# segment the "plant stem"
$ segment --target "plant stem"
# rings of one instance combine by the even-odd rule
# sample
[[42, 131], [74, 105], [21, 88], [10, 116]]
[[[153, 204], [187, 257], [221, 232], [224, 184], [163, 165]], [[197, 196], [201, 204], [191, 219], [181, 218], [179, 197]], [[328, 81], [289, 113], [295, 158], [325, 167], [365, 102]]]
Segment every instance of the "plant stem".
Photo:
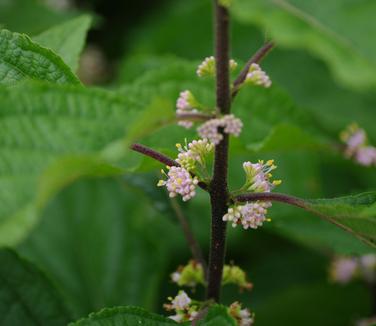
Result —
[[303, 199], [288, 195], [279, 193], [274, 193], [269, 192], [265, 193], [247, 193], [236, 196], [232, 199], [234, 199], [239, 202], [265, 201], [276, 201], [288, 204], [302, 208], [307, 208], [307, 205]]
[[180, 224], [182, 228], [186, 239], [191, 251], [193, 258], [202, 265], [204, 271], [206, 276], [207, 267], [206, 262], [203, 256], [201, 248], [197, 240], [194, 235], [185, 215], [184, 214], [176, 198], [171, 198], [171, 205]]
[[233, 86], [232, 97], [233, 98], [235, 98], [239, 90], [239, 88], [245, 80], [248, 73], [249, 69], [253, 63], [258, 63], [274, 48], [275, 44], [272, 42], [267, 42], [252, 56], [242, 70], [239, 75], [234, 82]]
[[[228, 150], [229, 140], [227, 134], [220, 130], [223, 136], [223, 140], [216, 146], [213, 173], [213, 178], [210, 187], [210, 197], [212, 213], [211, 230], [211, 237], [208, 272], [208, 279], [207, 298], [219, 302], [226, 244], [226, 223], [222, 219], [223, 215], [227, 213], [228, 191], [227, 177], [228, 163]], [[216, 100], [217, 108], [222, 114], [229, 114], [231, 107], [231, 98], [229, 74], [229, 13], [226, 8], [218, 4], [218, 0], [214, 0], [215, 24], [215, 33], [216, 83], [216, 92], [217, 96]]]

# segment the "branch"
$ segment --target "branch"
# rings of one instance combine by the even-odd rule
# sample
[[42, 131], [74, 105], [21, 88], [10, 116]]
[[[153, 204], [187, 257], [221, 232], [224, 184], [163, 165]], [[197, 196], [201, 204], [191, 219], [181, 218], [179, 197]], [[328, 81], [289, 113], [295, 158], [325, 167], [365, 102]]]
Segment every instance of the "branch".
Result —
[[206, 121], [211, 119], [215, 117], [216, 116], [212, 114], [198, 113], [180, 113], [176, 115], [177, 119], [180, 120], [199, 121]]
[[144, 155], [154, 159], [162, 163], [167, 166], [175, 166], [179, 167], [180, 165], [174, 160], [168, 157], [163, 154], [145, 146], [140, 144], [135, 143], [130, 146], [131, 149]]
[[245, 202], [250, 201], [248, 202], [257, 201], [275, 201], [284, 203], [302, 208], [306, 208], [307, 206], [304, 200], [300, 198], [295, 197], [284, 194], [278, 193], [273, 193], [270, 192], [266, 193], [247, 193], [240, 195], [234, 197], [233, 199], [236, 201], [241, 202]]
[[179, 204], [175, 198], [171, 198], [171, 205], [182, 228], [186, 239], [191, 251], [193, 258], [197, 261], [202, 265], [204, 271], [204, 275], [206, 275], [207, 265], [205, 260], [200, 246], [197, 240], [194, 235], [185, 215], [184, 214]]
[[[137, 152], [154, 159], [162, 163], [167, 166], [173, 166], [180, 167], [180, 164], [178, 163], [174, 160], [168, 157], [163, 154], [143, 145], [135, 143], [130, 146], [131, 149]], [[198, 186], [202, 189], [206, 191], [209, 191], [209, 186], [204, 182], [199, 181]], [[193, 178], [195, 176], [192, 172], [191, 174]]]
[[242, 85], [245, 80], [250, 68], [253, 63], [257, 63], [261, 62], [264, 57], [274, 48], [275, 44], [272, 42], [268, 42], [263, 45], [247, 63], [240, 73], [239, 75], [234, 82], [233, 87], [232, 96], [233, 100], [237, 94], [239, 90], [239, 86]]

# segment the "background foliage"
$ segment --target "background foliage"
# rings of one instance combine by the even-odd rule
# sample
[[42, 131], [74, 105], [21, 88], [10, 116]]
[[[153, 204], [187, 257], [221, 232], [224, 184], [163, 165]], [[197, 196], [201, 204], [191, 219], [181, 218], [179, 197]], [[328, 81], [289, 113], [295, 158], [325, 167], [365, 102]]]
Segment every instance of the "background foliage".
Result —
[[[212, 54], [211, 0], [137, 2], [81, 1], [57, 10], [55, 1], [19, 0], [0, 0], [0, 25], [5, 28], [0, 35], [0, 245], [13, 248], [0, 251], [0, 314], [3, 325], [65, 325], [106, 307], [135, 305], [160, 313], [167, 296], [175, 294], [177, 288], [169, 282], [169, 273], [191, 258], [170, 203], [164, 192], [155, 187], [160, 165], [130, 152], [127, 147], [135, 138], [172, 156], [175, 143], [194, 136], [171, 124], [179, 91], [190, 88], [203, 102], [214, 103], [213, 82], [196, 79], [195, 68], [202, 58]], [[330, 198], [375, 190], [376, 169], [361, 167], [343, 157], [335, 148], [340, 130], [355, 120], [366, 129], [372, 143], [376, 143], [375, 113], [376, 101], [376, 48], [368, 37], [375, 28], [375, 3], [367, 0], [331, 0], [314, 5], [309, 1], [258, 1], [236, 0], [233, 8], [232, 41], [233, 57], [244, 62], [269, 37], [279, 44], [262, 65], [274, 81], [271, 89], [251, 89], [243, 91], [235, 101], [234, 113], [242, 118], [246, 127], [240, 138], [232, 140], [230, 185], [234, 188], [242, 183], [241, 161], [274, 158], [278, 164], [277, 176], [284, 181], [279, 191], [305, 198]], [[335, 254], [357, 255], [374, 252], [374, 248], [324, 220], [296, 208], [274, 204], [270, 214], [274, 221], [257, 231], [229, 230], [228, 260], [244, 267], [255, 286], [251, 293], [240, 293], [234, 288], [224, 288], [224, 304], [239, 300], [256, 312], [257, 325], [352, 325], [358, 318], [371, 316], [372, 298], [368, 288], [362, 282], [340, 287], [328, 281], [329, 262]], [[367, 202], [368, 209], [336, 202], [337, 208], [316, 207], [340, 220], [361, 214], [365, 218], [350, 225], [358, 235], [364, 234], [374, 242], [376, 237], [376, 207], [373, 199]], [[207, 252], [210, 220], [207, 194], [200, 192], [195, 200], [183, 207], [203, 248]], [[117, 323], [132, 322], [133, 318], [145, 318], [145, 325], [166, 325], [171, 322], [136, 308], [114, 308], [80, 321], [76, 325], [106, 325], [100, 320], [114, 317]], [[220, 306], [204, 322], [213, 325], [231, 325]], [[102, 84], [102, 89], [82, 86], [82, 82]]]

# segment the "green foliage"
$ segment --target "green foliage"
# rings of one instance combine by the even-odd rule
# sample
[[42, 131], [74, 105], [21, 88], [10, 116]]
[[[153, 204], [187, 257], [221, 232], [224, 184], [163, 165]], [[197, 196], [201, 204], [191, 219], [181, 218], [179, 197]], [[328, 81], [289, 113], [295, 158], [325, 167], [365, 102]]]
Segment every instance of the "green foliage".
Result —
[[[63, 86], [48, 84], [30, 84], [17, 87], [0, 89], [0, 120], [2, 139], [0, 148], [2, 185], [0, 196], [3, 203], [0, 210], [0, 245], [16, 244], [34, 224], [40, 212], [50, 197], [64, 186], [83, 176], [104, 176], [122, 173], [135, 165], [134, 155], [124, 156], [128, 151], [128, 144], [137, 135], [131, 127], [133, 122], [141, 117], [143, 112], [130, 95], [128, 100], [110, 92], [71, 86]], [[154, 115], [152, 120], [159, 121], [166, 118]], [[153, 128], [149, 121], [150, 129], [143, 132], [151, 132]], [[123, 160], [119, 166], [115, 164]], [[150, 108], [155, 111], [155, 106]]]
[[2, 0], [0, 3], [0, 23], [6, 28], [15, 32], [26, 33], [29, 35], [34, 35], [42, 32], [54, 25], [61, 23], [74, 17], [75, 12], [63, 12], [54, 10], [46, 6], [42, 1], [34, 0], [17, 0], [7, 1]]
[[71, 20], [62, 24], [56, 26], [34, 37], [33, 40], [37, 43], [43, 46], [51, 49], [55, 51], [73, 71], [77, 71], [80, 55], [85, 43], [86, 35], [91, 24], [91, 20], [90, 16], [84, 15]]
[[306, 209], [317, 214], [350, 232], [372, 246], [376, 247], [376, 214], [368, 209], [376, 203], [376, 191], [367, 193], [351, 196], [332, 199], [321, 199], [306, 201]]
[[228, 314], [227, 309], [225, 306], [219, 305], [215, 305], [211, 307], [210, 307], [205, 318], [199, 321], [198, 325], [216, 326], [214, 325], [223, 326], [236, 326], [237, 324], [235, 320]]
[[239, 0], [234, 3], [234, 14], [243, 22], [255, 24], [267, 30], [268, 34], [278, 43], [289, 48], [302, 48], [306, 49], [327, 62], [338, 80], [351, 87], [358, 88], [364, 88], [375, 87], [376, 83], [375, 75], [376, 63], [374, 59], [375, 50], [370, 47], [367, 38], [359, 38], [360, 35], [366, 35], [372, 26], [365, 24], [356, 24], [358, 28], [349, 28], [349, 21], [360, 21], [365, 20], [369, 23], [374, 20], [365, 18], [368, 13], [373, 12], [376, 8], [375, 4], [368, 1], [360, 1], [356, 4], [350, 5], [344, 5], [339, 1], [329, 1], [321, 6], [314, 6], [308, 1], [287, 1], [283, 0], [273, 1], [255, 1]]
[[[48, 206], [39, 224], [19, 248], [20, 252], [45, 270], [59, 287], [66, 298], [73, 316], [79, 318], [99, 309], [119, 305], [138, 305], [151, 310], [157, 309], [156, 303], [159, 298], [158, 290], [167, 262], [169, 243], [167, 239], [175, 240], [175, 251], [180, 237], [171, 237], [171, 234], [178, 234], [176, 227], [170, 223], [166, 217], [155, 212], [147, 202], [147, 198], [141, 193], [120, 180], [104, 179], [81, 181], [69, 187], [60, 194]], [[160, 234], [161, 238], [155, 237], [155, 234]]]
[[177, 325], [177, 323], [167, 318], [146, 311], [146, 310], [136, 307], [117, 307], [113, 308], [107, 308], [97, 313], [90, 314], [88, 318], [80, 320], [74, 323], [68, 324], [71, 326], [111, 326], [134, 325], [157, 326], [161, 326], [174, 324]]
[[0, 252], [0, 305], [1, 321], [2, 325], [41, 325], [62, 326], [67, 324], [70, 318], [64, 303], [60, 295], [51, 282], [43, 273], [32, 264], [19, 257], [15, 252], [8, 249], [2, 249]]
[[0, 30], [0, 84], [11, 85], [23, 79], [30, 79], [41, 80], [63, 84], [79, 84], [79, 81], [62, 59], [49, 49], [42, 47], [35, 43], [27, 36], [23, 34], [13, 33], [7, 30]]

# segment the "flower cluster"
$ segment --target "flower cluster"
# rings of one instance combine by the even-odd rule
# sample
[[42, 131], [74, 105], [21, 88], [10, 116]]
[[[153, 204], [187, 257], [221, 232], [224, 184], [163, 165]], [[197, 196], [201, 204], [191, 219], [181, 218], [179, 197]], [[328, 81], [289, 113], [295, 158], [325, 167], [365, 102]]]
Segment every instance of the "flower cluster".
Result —
[[180, 144], [176, 145], [179, 152], [177, 160], [176, 160], [180, 165], [182, 167], [188, 171], [193, 171], [197, 163], [202, 164], [200, 165], [205, 165], [205, 157], [213, 151], [214, 145], [206, 139], [201, 139], [199, 140], [194, 140], [190, 143], [184, 147]]
[[158, 186], [166, 186], [167, 189], [171, 198], [181, 194], [183, 201], [187, 201], [196, 195], [195, 189], [199, 182], [198, 176], [194, 176], [190, 173], [200, 173], [202, 169], [206, 169], [206, 156], [213, 151], [214, 145], [205, 139], [202, 140], [195, 140], [183, 147], [180, 143], [176, 145], [179, 152], [176, 162], [181, 166], [178, 167], [174, 166], [170, 167], [166, 167], [168, 171], [167, 174], [163, 169], [162, 172], [167, 178], [167, 180], [161, 180], [158, 182]]
[[241, 303], [237, 302], [233, 302], [228, 309], [229, 314], [236, 320], [238, 325], [241, 326], [250, 326], [254, 324], [254, 314], [250, 314], [252, 313], [247, 309], [242, 309]]
[[182, 196], [183, 201], [187, 201], [196, 195], [195, 188], [199, 181], [197, 177], [192, 177], [190, 173], [186, 169], [179, 167], [171, 166], [173, 167], [167, 167], [168, 171], [167, 175], [162, 169], [162, 171], [167, 177], [167, 181], [161, 180], [158, 182], [158, 186], [166, 186], [167, 189], [171, 198], [176, 197], [178, 194]]
[[[209, 56], [211, 57], [206, 57], [203, 62], [199, 65], [196, 72], [199, 77], [215, 76], [216, 72], [216, 61], [214, 56]], [[230, 67], [231, 71], [236, 69], [238, 65], [236, 61], [232, 59], [229, 62]]]
[[[262, 226], [265, 221], [270, 221], [266, 217], [267, 213], [267, 209], [271, 207], [271, 202], [254, 201], [256, 202], [248, 202], [244, 204], [235, 204], [229, 207], [227, 214], [223, 215], [223, 220], [232, 222], [232, 226], [242, 225], [244, 229], [256, 229], [261, 226]], [[272, 174], [271, 173], [276, 167], [273, 160], [269, 160], [265, 164], [263, 160], [256, 163], [246, 162], [242, 164], [246, 175], [246, 181], [244, 185], [241, 189], [241, 191], [262, 192], [269, 192], [282, 181], [278, 180], [271, 181]]]
[[[194, 260], [191, 260], [187, 265], [183, 266], [179, 266], [177, 270], [171, 274], [171, 280], [179, 286], [196, 287], [198, 284], [205, 285], [205, 281], [204, 270], [201, 264]], [[223, 273], [222, 278], [222, 285], [233, 284], [239, 286], [240, 289], [251, 290], [253, 286], [247, 279], [246, 274], [241, 268], [235, 265], [224, 265]]]
[[231, 5], [233, 1], [234, 0], [219, 0], [220, 5], [225, 6], [223, 7], [229, 8]]
[[253, 284], [249, 282], [248, 282], [246, 274], [241, 268], [235, 265], [224, 265], [222, 279], [222, 283], [223, 285], [230, 284], [234, 284], [238, 286], [241, 290], [245, 289], [246, 290], [250, 290], [253, 288]]
[[205, 284], [204, 272], [203, 268], [201, 264], [191, 259], [187, 265], [178, 267], [178, 270], [171, 274], [171, 280], [179, 286], [195, 287], [199, 284]]
[[[197, 108], [199, 105], [192, 93], [188, 90], [186, 90], [181, 92], [177, 100], [176, 107], [176, 113], [179, 117], [179, 115], [189, 114], [193, 114], [198, 112]], [[178, 123], [181, 126], [187, 128], [187, 129], [192, 127], [193, 123], [192, 121], [186, 120], [179, 120]]]
[[258, 64], [254, 63], [252, 63], [249, 69], [248, 73], [246, 77], [245, 82], [246, 83], [263, 87], [268, 88], [270, 87], [272, 83], [269, 77], [261, 68]]
[[214, 144], [219, 144], [223, 138], [223, 135], [219, 132], [218, 128], [222, 128], [225, 133], [238, 137], [240, 135], [243, 125], [242, 121], [234, 116], [233, 114], [223, 116], [222, 118], [217, 118], [209, 120], [200, 126], [197, 130], [201, 138], [205, 138], [209, 140]]
[[191, 298], [183, 291], [179, 291], [178, 295], [174, 298], [167, 298], [172, 302], [169, 304], [164, 304], [164, 308], [169, 311], [175, 311], [175, 315], [169, 316], [169, 318], [179, 323], [189, 321], [191, 321], [197, 316], [199, 307], [193, 303]]
[[351, 280], [361, 278], [368, 282], [376, 282], [376, 254], [369, 254], [359, 257], [340, 257], [335, 259], [332, 263], [330, 269], [330, 279], [335, 282], [342, 284], [348, 284]]
[[368, 142], [366, 132], [355, 124], [352, 124], [344, 131], [340, 135], [341, 139], [346, 145], [345, 155], [350, 158], [352, 157], [360, 164], [366, 166], [376, 166], [376, 147], [368, 145]]

